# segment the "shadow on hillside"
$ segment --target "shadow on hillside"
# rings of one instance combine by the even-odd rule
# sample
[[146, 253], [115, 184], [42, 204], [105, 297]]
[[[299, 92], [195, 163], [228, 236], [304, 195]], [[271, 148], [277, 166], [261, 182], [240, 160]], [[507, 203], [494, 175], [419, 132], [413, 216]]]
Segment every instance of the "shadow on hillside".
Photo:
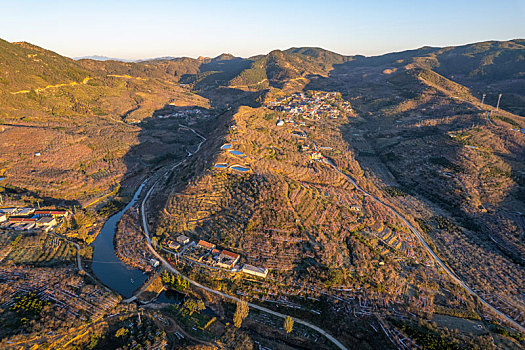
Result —
[[[159, 181], [149, 203], [151, 216], [150, 221], [155, 228], [157, 216], [162, 209], [173, 191], [180, 191], [191, 181], [212, 165], [229, 131], [233, 115], [237, 112], [239, 106], [246, 105], [257, 106], [259, 93], [247, 92], [240, 90], [219, 87], [219, 88], [195, 92], [199, 95], [209, 99], [211, 108], [206, 108], [195, 106], [180, 106], [166, 105], [162, 108], [155, 111], [151, 117], [145, 119], [138, 125], [141, 129], [138, 137], [139, 143], [131, 148], [123, 158], [126, 166], [127, 171], [121, 184], [121, 196], [130, 197], [136, 189], [146, 178], [151, 177], [156, 180], [156, 174], [165, 174], [163, 179]], [[206, 140], [199, 148], [202, 139], [199, 135], [205, 136]], [[173, 166], [180, 163], [178, 167]]]
[[241, 73], [245, 69], [249, 67], [252, 61], [245, 59], [226, 55], [222, 55], [203, 63], [199, 68], [201, 73], [197, 74], [185, 74], [181, 76], [180, 83], [191, 85], [193, 89], [201, 96], [209, 99], [213, 108], [220, 108], [226, 106], [232, 105], [239, 96], [241, 90], [227, 88], [229, 81]]
[[[439, 208], [463, 227], [473, 232], [465, 238], [472, 244], [482, 249], [485, 244], [493, 246], [498, 253], [516, 263], [524, 265], [525, 259], [515, 239], [502, 231], [502, 227], [519, 227], [514, 235], [525, 232], [525, 222], [514, 213], [525, 212], [525, 178], [522, 165], [525, 158], [525, 150], [520, 147], [515, 135], [509, 136], [510, 130], [491, 127], [481, 112], [467, 103], [451, 99], [438, 92], [437, 99], [418, 104], [412, 109], [396, 112], [394, 108], [404, 101], [417, 99], [429, 87], [408, 74], [404, 70], [392, 71], [396, 64], [395, 60], [403, 58], [396, 54], [371, 58], [364, 58], [334, 66], [328, 77], [310, 76], [311, 82], [304, 89], [340, 92], [343, 98], [350, 102], [361, 118], [341, 127], [341, 133], [355, 153], [356, 158], [363, 167], [380, 179], [384, 178], [383, 174], [376, 172], [381, 167], [386, 167], [399, 186], [412, 195]], [[446, 178], [441, 173], [449, 171], [446, 167], [435, 163], [442, 159], [452, 167], [458, 166], [456, 171], [468, 173], [468, 164], [464, 164], [464, 145], [452, 140], [448, 134], [471, 130], [477, 126], [483, 128], [490, 134], [494, 144], [499, 143], [509, 150], [508, 154], [493, 153], [510, 167], [508, 174], [499, 174], [512, 178], [515, 183], [501, 195], [498, 203], [484, 211], [473, 208], [468, 196], [458, 185], [459, 174]], [[360, 136], [371, 149], [364, 151], [357, 146]], [[434, 126], [431, 120], [442, 120]], [[388, 115], [381, 112], [392, 110]], [[490, 144], [478, 146], [487, 148]], [[409, 144], [416, 145], [410, 149]], [[385, 148], [384, 144], [392, 145]]]
[[37, 192], [24, 188], [15, 187], [10, 185], [4, 185], [3, 188], [3, 194], [9, 196], [12, 201], [20, 201], [32, 203], [36, 206], [47, 207], [61, 207], [65, 208], [80, 207], [81, 205], [79, 201], [75, 200], [69, 200], [56, 198], [47, 196], [43, 196]]

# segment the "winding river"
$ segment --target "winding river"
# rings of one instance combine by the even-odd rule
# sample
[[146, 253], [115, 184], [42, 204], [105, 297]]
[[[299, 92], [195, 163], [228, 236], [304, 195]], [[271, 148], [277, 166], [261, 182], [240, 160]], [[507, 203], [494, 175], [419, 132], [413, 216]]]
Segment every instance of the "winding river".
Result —
[[129, 203], [120, 211], [112, 216], [107, 220], [93, 243], [93, 254], [92, 269], [97, 278], [105, 285], [127, 298], [131, 297], [134, 291], [139, 288], [144, 283], [148, 276], [138, 269], [132, 268], [121, 261], [115, 254], [114, 239], [118, 223], [124, 213], [137, 202], [139, 196], [145, 184], [144, 181], [140, 186]]

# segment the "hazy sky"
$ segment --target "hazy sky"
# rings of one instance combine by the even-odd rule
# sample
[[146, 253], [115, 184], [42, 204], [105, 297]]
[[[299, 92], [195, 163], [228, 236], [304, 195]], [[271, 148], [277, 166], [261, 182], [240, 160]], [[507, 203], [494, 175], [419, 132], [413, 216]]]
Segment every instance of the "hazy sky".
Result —
[[153, 0], [144, 1], [130, 0], [80, 0], [0, 0], [0, 38], [10, 41], [26, 41], [70, 57], [99, 54], [105, 56], [136, 59], [164, 56], [214, 56], [226, 52], [243, 57], [296, 46], [318, 46], [344, 54], [360, 54], [371, 55], [425, 46], [445, 46], [489, 40], [505, 40], [525, 37], [525, 0], [413, 0], [376, 0], [348, 1], [324, 0], [281, 1], [269, 0], [264, 1], [250, 0], [243, 1]]

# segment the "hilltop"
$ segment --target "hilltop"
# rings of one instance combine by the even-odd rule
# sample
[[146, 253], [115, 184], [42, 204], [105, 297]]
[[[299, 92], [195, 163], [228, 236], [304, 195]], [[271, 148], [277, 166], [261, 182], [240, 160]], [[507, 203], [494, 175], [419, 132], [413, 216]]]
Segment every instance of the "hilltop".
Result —
[[[525, 90], [525, 39], [484, 42], [445, 48], [429, 47], [372, 57], [342, 55], [316, 47], [291, 48], [247, 58], [224, 54], [211, 58], [168, 57], [137, 62], [88, 59], [73, 60], [27, 43], [0, 42], [0, 182], [4, 205], [52, 205], [72, 209], [73, 215], [63, 232], [81, 241], [92, 239], [107, 216], [123, 206], [140, 183], [145, 183], [147, 201], [124, 214], [114, 242], [125, 263], [151, 272], [148, 240], [164, 260], [189, 278], [215, 290], [318, 325], [349, 347], [438, 347], [446, 343], [458, 348], [521, 348], [525, 323], [523, 297], [525, 254]], [[151, 288], [184, 289], [190, 300], [204, 300], [217, 316], [192, 316], [180, 306], [162, 312], [184, 323], [187, 331], [208, 341], [236, 343], [230, 338], [276, 347], [331, 348], [327, 339], [300, 326], [288, 336], [280, 331], [281, 323], [253, 310], [239, 331], [231, 326], [235, 306], [166, 273]], [[5, 252], [16, 238], [13, 233], [5, 243]], [[237, 256], [236, 266], [220, 260]], [[188, 245], [176, 247], [181, 234]], [[251, 266], [262, 274], [248, 275]], [[499, 93], [503, 95], [498, 110], [496, 104]]]

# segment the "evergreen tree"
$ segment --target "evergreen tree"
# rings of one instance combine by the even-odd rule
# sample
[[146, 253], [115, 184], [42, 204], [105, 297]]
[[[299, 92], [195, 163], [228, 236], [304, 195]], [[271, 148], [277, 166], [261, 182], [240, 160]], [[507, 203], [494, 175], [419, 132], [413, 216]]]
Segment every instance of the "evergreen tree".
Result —
[[284, 329], [286, 332], [287, 333], [291, 333], [293, 329], [294, 322], [292, 318], [289, 316], [288, 315], [285, 319], [284, 324]]

